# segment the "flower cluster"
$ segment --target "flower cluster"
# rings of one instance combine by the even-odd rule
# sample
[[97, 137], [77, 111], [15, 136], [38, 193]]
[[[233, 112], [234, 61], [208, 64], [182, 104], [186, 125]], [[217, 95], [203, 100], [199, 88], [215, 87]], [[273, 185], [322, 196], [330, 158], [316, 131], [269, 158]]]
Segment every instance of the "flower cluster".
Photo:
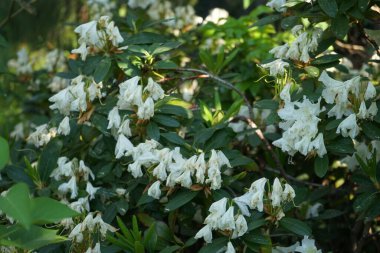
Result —
[[105, 16], [112, 17], [112, 11], [114, 10], [116, 6], [115, 2], [112, 2], [112, 0], [87, 0], [87, 3], [89, 7], [89, 10], [90, 14], [93, 19], [99, 19], [101, 16]]
[[[266, 178], [261, 178], [252, 183], [247, 193], [233, 199], [227, 211], [226, 206], [228, 202], [228, 198], [224, 198], [212, 204], [209, 209], [210, 214], [205, 219], [204, 224], [206, 224], [195, 236], [196, 239], [203, 238], [208, 243], [212, 243], [212, 230], [219, 230], [232, 232], [231, 237], [232, 239], [237, 238], [245, 234], [248, 230], [247, 222], [244, 216], [250, 216], [250, 212], [249, 209], [253, 210], [255, 209], [261, 212], [264, 211], [264, 206], [265, 198], [271, 201], [271, 205], [278, 221], [284, 216], [281, 205], [293, 200], [295, 196], [295, 193], [293, 189], [289, 184], [285, 184], [284, 189], [282, 186], [278, 178], [275, 178], [271, 192], [266, 194], [265, 187], [268, 181]], [[232, 203], [238, 206], [238, 212], [236, 215]]]
[[57, 109], [61, 114], [65, 115], [69, 115], [71, 111], [78, 112], [86, 112], [88, 105], [88, 103], [92, 101], [96, 98], [100, 98], [104, 95], [101, 93], [102, 83], [97, 83], [92, 79], [88, 79], [90, 78], [80, 75], [73, 79], [72, 78], [70, 85], [56, 94], [49, 98], [49, 101], [53, 103], [50, 107], [51, 110]]
[[50, 128], [49, 129], [48, 124], [42, 124], [44, 125], [37, 126], [34, 132], [30, 133], [30, 134], [27, 139], [27, 142], [36, 146], [37, 147], [43, 146], [44, 145], [48, 143], [51, 139], [55, 137], [57, 133], [57, 129], [54, 127]]
[[99, 188], [94, 186], [89, 182], [90, 178], [94, 181], [95, 177], [90, 168], [86, 166], [82, 160], [78, 161], [75, 157], [71, 162], [67, 157], [60, 157], [57, 162], [58, 166], [52, 172], [50, 176], [51, 177], [58, 181], [61, 180], [70, 178], [69, 181], [63, 183], [59, 185], [58, 190], [62, 197], [65, 198], [65, 195], [70, 192], [71, 193], [70, 198], [75, 199], [78, 195], [78, 186], [77, 182], [81, 182], [81, 180], [86, 183], [86, 189], [88, 196], [90, 200], [95, 198], [95, 193]]
[[324, 143], [323, 134], [318, 132], [318, 124], [321, 119], [318, 117], [321, 112], [324, 111], [324, 107], [320, 107], [321, 98], [315, 104], [305, 97], [304, 97], [302, 102], [292, 102], [290, 98], [290, 89], [291, 85], [287, 83], [280, 95], [281, 99], [283, 99], [285, 103], [283, 108], [279, 110], [278, 115], [284, 121], [279, 123], [279, 127], [284, 130], [281, 138], [273, 142], [274, 145], [282, 149], [282, 151], [289, 153], [292, 157], [297, 151], [306, 156], [309, 152], [314, 151], [321, 157], [327, 153]]
[[278, 246], [274, 248], [273, 247], [272, 253], [291, 253], [295, 252], [304, 253], [322, 253], [322, 251], [317, 249], [317, 248], [315, 245], [315, 240], [311, 239], [310, 240], [308, 236], [304, 236], [304, 237], [301, 243], [297, 242], [295, 244], [288, 247], [282, 247]]
[[[344, 82], [338, 81], [329, 77], [326, 71], [323, 71], [319, 79], [324, 84], [324, 88], [322, 92], [322, 96], [327, 104], [331, 104], [335, 105], [328, 111], [328, 117], [335, 117], [336, 119], [340, 119], [344, 116], [348, 116], [339, 125], [336, 132], [345, 137], [349, 136], [353, 139], [360, 133], [360, 129], [357, 123], [357, 119], [366, 119], [373, 120], [373, 117], [377, 114], [378, 110], [376, 103], [373, 100], [367, 110], [366, 101], [371, 100], [376, 97], [376, 89], [370, 81], [365, 88], [361, 84], [359, 76], [353, 78]], [[360, 104], [360, 108], [354, 108], [353, 104]]]
[[[164, 92], [160, 85], [151, 78], [148, 79], [148, 84], [143, 89], [143, 86], [139, 84], [141, 77], [137, 76], [127, 80], [119, 85], [119, 93], [117, 105], [117, 108], [121, 110], [134, 110], [137, 106], [137, 115], [139, 119], [147, 120], [154, 116], [154, 101], [164, 98]], [[109, 117], [110, 123], [113, 119]]]
[[347, 166], [348, 169], [352, 171], [356, 169], [359, 164], [357, 160], [357, 156], [364, 161], [365, 161], [369, 160], [373, 158], [373, 155], [375, 155], [376, 162], [380, 161], [380, 141], [374, 140], [370, 142], [370, 145], [368, 145], [364, 142], [360, 142], [354, 141], [354, 146], [356, 151], [350, 156], [348, 156], [344, 157], [341, 161], [343, 163]]
[[[73, 241], [77, 243], [81, 243], [86, 239], [86, 235], [90, 235], [99, 232], [104, 239], [108, 231], [112, 232], [116, 232], [116, 228], [106, 223], [102, 220], [100, 212], [99, 214], [98, 212], [94, 218], [94, 213], [88, 213], [84, 220], [80, 223], [76, 225], [69, 235], [68, 238]], [[94, 248], [99, 247], [101, 246], [97, 244]]]
[[265, 64], [262, 64], [260, 65], [262, 68], [269, 69], [270, 75], [275, 77], [278, 76], [284, 76], [286, 71], [286, 67], [289, 67], [289, 63], [286, 62], [280, 59], [277, 59], [273, 61]]
[[222, 199], [212, 204], [209, 209], [210, 214], [206, 218], [204, 222], [206, 225], [195, 235], [195, 239], [203, 238], [207, 243], [212, 243], [212, 230], [232, 231], [232, 239], [239, 237], [245, 234], [248, 230], [248, 226], [246, 221], [243, 215], [239, 214], [234, 215], [234, 206], [230, 205], [227, 211], [226, 207], [228, 200], [227, 198], [222, 198]]
[[28, 53], [26, 48], [24, 47], [17, 52], [17, 61], [16, 59], [12, 59], [8, 62], [8, 66], [15, 69], [16, 73], [19, 74], [29, 74], [33, 72], [32, 66], [32, 62], [30, 62]]
[[[239, 207], [242, 214], [246, 216], [250, 216], [250, 213], [248, 207], [253, 210], [255, 209], [261, 212], [264, 210], [264, 206], [265, 186], [268, 180], [265, 178], [261, 178], [252, 183], [247, 193], [239, 197], [233, 198], [234, 202]], [[271, 205], [275, 210], [275, 214], [278, 221], [284, 216], [281, 206], [285, 203], [293, 200], [295, 196], [295, 191], [290, 185], [286, 183], [283, 188], [278, 178], [275, 178], [272, 189], [272, 191], [268, 196], [270, 195]]]
[[83, 61], [85, 60], [88, 54], [93, 53], [105, 52], [109, 52], [117, 48], [119, 44], [123, 42], [124, 40], [120, 34], [118, 27], [116, 27], [113, 21], [110, 21], [110, 17], [106, 16], [101, 16], [98, 21], [92, 21], [81, 25], [76, 28], [74, 32], [79, 34], [78, 44], [80, 44], [79, 48], [72, 50], [72, 53], [80, 54]]
[[297, 25], [292, 28], [292, 33], [297, 37], [292, 43], [288, 43], [274, 48], [270, 51], [276, 58], [285, 59], [290, 59], [305, 62], [305, 63], [309, 62], [310, 58], [309, 52], [313, 52], [317, 49], [318, 45], [318, 41], [322, 33], [322, 29], [318, 28], [314, 28], [310, 31], [303, 31], [304, 27], [301, 25]]
[[210, 184], [210, 188], [214, 190], [219, 189], [222, 183], [221, 174], [221, 167], [225, 165], [231, 167], [229, 161], [222, 151], [213, 150], [207, 163], [205, 159], [205, 154], [195, 155], [187, 159], [182, 156], [178, 147], [171, 151], [169, 148], [158, 149], [159, 143], [153, 140], [148, 140], [135, 146], [123, 135], [119, 135], [118, 141], [115, 150], [115, 154], [117, 158], [124, 156], [132, 156], [133, 162], [128, 165], [128, 170], [135, 178], [143, 176], [142, 167], [149, 168], [154, 167], [152, 173], [159, 181], [152, 184], [148, 191], [149, 195], [157, 199], [161, 196], [160, 185], [160, 181], [166, 181], [166, 187], [174, 187], [177, 183], [186, 188], [191, 188], [194, 180], [191, 178], [195, 176], [196, 183], [203, 184]]

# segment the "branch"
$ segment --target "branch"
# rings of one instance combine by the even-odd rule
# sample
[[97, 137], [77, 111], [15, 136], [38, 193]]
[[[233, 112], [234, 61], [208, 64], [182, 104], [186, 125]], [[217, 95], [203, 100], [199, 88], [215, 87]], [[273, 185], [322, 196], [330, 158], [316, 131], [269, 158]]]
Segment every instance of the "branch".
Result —
[[168, 68], [170, 69], [163, 69], [166, 70], [173, 70], [179, 72], [189, 72], [198, 73], [204, 75], [200, 78], [205, 78], [212, 79], [218, 82], [224, 86], [230, 89], [235, 91], [237, 93], [244, 99], [245, 103], [248, 108], [250, 117], [252, 120], [253, 116], [253, 109], [249, 101], [242, 91], [241, 91], [237, 88], [231, 83], [225, 80], [206, 71], [198, 69], [188, 68], [178, 68], [172, 69]]
[[380, 56], [380, 48], [379, 46], [375, 40], [369, 37], [369, 36], [366, 32], [362, 24], [360, 23], [359, 22], [358, 26], [362, 33], [365, 39], [372, 45], [378, 56]]
[[14, 12], [12, 13], [13, 6], [14, 4], [14, 0], [12, 0], [9, 10], [8, 16], [0, 22], [0, 29], [6, 25], [10, 20], [19, 14], [24, 10], [32, 14], [34, 14], [34, 10], [32, 9], [30, 5], [36, 2], [38, 0], [31, 0], [27, 3], [17, 0], [17, 1], [20, 6], [20, 8]]
[[291, 181], [298, 183], [315, 187], [323, 187], [323, 185], [321, 184], [305, 181], [300, 180], [286, 173], [285, 174], [285, 175], [280, 171], [266, 166], [264, 169], [271, 172], [278, 174], [279, 174], [288, 180]]

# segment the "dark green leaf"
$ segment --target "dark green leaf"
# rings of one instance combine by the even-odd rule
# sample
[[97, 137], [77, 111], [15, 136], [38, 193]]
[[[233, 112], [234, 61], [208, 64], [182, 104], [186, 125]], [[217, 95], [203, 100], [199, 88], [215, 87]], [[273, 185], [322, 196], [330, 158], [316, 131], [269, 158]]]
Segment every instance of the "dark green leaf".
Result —
[[158, 69], [174, 69], [178, 68], [177, 64], [174, 63], [174, 62], [166, 60], [164, 60], [156, 62], [153, 66], [153, 68]]
[[331, 17], [335, 17], [338, 12], [338, 8], [337, 4], [335, 0], [318, 0], [318, 3], [321, 8], [327, 15]]
[[332, 54], [328, 55], [325, 55], [315, 59], [312, 63], [314, 65], [320, 65], [334, 62], [338, 62], [341, 57], [342, 59], [342, 56], [338, 54]]
[[159, 124], [163, 126], [170, 127], [179, 127], [180, 125], [180, 124], [175, 118], [168, 116], [160, 114], [156, 114], [155, 116], [154, 114], [153, 121], [154, 121]]
[[257, 101], [254, 105], [255, 108], [262, 109], [266, 109], [277, 110], [279, 105], [277, 101], [270, 99], [262, 99], [264, 100]]
[[213, 253], [221, 251], [219, 250], [221, 249], [227, 245], [228, 239], [227, 237], [222, 237], [215, 239], [211, 242], [213, 243], [208, 244], [200, 249], [199, 253]]
[[156, 123], [152, 122], [151, 122], [147, 125], [147, 129], [146, 127], [148, 137], [157, 141], [159, 141], [160, 137], [160, 132], [159, 128]]
[[349, 28], [349, 22], [348, 18], [344, 15], [339, 15], [334, 19], [332, 20], [331, 24], [331, 28], [333, 32], [336, 36], [337, 38], [342, 39], [347, 35]]
[[371, 122], [364, 122], [366, 123], [362, 124], [362, 129], [365, 135], [372, 140], [380, 140], [380, 128], [375, 124]]
[[297, 219], [287, 217], [283, 217], [279, 222], [280, 226], [281, 227], [289, 231], [301, 236], [307, 235], [310, 236], [312, 232], [311, 228], [304, 222]]
[[319, 215], [317, 218], [318, 219], [331, 219], [339, 216], [343, 214], [343, 212], [339, 210], [333, 209], [328, 209], [326, 210], [320, 214]]
[[180, 145], [184, 145], [186, 143], [184, 139], [182, 138], [177, 134], [172, 132], [167, 132], [169, 133], [162, 133], [161, 135], [164, 139], [173, 144]]
[[286, 17], [281, 20], [281, 27], [286, 30], [287, 30], [293, 27], [299, 23], [299, 17], [297, 16], [288, 16], [290, 17]]
[[273, 23], [278, 20], [282, 18], [282, 15], [278, 14], [273, 14], [275, 15], [269, 15], [259, 20], [255, 23], [254, 22], [254, 26], [261, 26]]
[[336, 153], [341, 154], [351, 154], [355, 152], [355, 150], [352, 139], [350, 138], [341, 138], [337, 140], [334, 140], [334, 142], [327, 144], [326, 147], [327, 151]]
[[33, 224], [41, 224], [53, 223], [58, 222], [65, 218], [69, 218], [78, 215], [78, 213], [70, 208], [66, 205], [61, 203], [56, 200], [45, 197], [40, 197], [31, 200], [32, 205], [32, 212], [31, 210], [32, 216]]
[[322, 158], [318, 156], [315, 160], [314, 163], [314, 170], [317, 176], [323, 178], [328, 170], [329, 166], [329, 159], [327, 155], [324, 155]]
[[194, 198], [195, 198], [198, 193], [197, 191], [183, 190], [181, 191], [180, 191], [172, 198], [169, 201], [165, 206], [165, 210], [169, 212], [175, 210], [189, 202]]
[[105, 58], [103, 58], [97, 66], [93, 75], [95, 82], [99, 82], [103, 81], [106, 76], [108, 73], [110, 69], [111, 65], [111, 59], [107, 57]]
[[51, 173], [57, 166], [57, 161], [60, 155], [60, 152], [62, 148], [62, 142], [57, 139], [52, 139], [46, 146], [43, 150], [39, 159], [38, 164], [38, 171], [40, 175], [41, 180], [45, 182], [48, 181]]
[[0, 137], [0, 171], [4, 168], [7, 163], [8, 163], [9, 159], [10, 156], [8, 143], [4, 138]]

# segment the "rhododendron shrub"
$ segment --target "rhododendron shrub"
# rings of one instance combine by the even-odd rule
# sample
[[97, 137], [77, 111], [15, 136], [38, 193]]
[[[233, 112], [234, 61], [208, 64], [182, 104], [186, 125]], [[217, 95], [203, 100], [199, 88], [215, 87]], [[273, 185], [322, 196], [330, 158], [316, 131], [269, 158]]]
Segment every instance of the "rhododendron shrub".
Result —
[[[35, 251], [40, 252], [275, 252], [379, 252], [379, 205], [380, 117], [378, 97], [380, 49], [374, 32], [380, 11], [380, 1], [340, 0], [274, 0], [261, 4], [243, 0], [247, 15], [236, 18], [229, 16], [228, 10], [213, 8], [207, 17], [201, 17], [196, 10], [203, 2], [185, 1], [144, 0], [111, 1], [88, 0], [81, 7], [81, 18], [70, 24], [72, 42], [70, 48], [33, 51], [24, 43], [7, 63], [6, 74], [0, 78], [1, 90], [21, 113], [19, 118], [1, 119], [0, 158], [0, 248], [1, 252]], [[11, 48], [0, 29], [0, 47]], [[9, 16], [0, 25], [5, 27], [13, 18], [12, 5]], [[361, 57], [350, 57], [358, 49]], [[63, 34], [59, 38], [69, 41], [68, 36]], [[16, 114], [8, 108], [7, 115]]]

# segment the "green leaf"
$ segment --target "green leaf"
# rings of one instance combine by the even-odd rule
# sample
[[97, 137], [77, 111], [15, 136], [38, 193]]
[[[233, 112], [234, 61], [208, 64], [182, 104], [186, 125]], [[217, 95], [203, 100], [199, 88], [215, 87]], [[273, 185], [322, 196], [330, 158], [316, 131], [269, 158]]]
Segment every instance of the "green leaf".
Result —
[[157, 141], [159, 141], [160, 137], [160, 132], [159, 128], [157, 124], [153, 122], [149, 122], [149, 124], [148, 124], [146, 129], [148, 137]]
[[341, 57], [342, 59], [342, 56], [338, 54], [331, 54], [329, 55], [324, 55], [320, 57], [315, 59], [312, 63], [314, 65], [320, 65], [334, 62], [338, 62]]
[[318, 3], [321, 8], [327, 15], [331, 17], [335, 17], [338, 12], [338, 8], [337, 4], [335, 0], [318, 0]]
[[212, 253], [219, 252], [222, 248], [226, 246], [228, 242], [228, 238], [226, 237], [222, 237], [215, 239], [211, 242], [213, 243], [208, 244], [200, 249], [199, 253]]
[[341, 138], [337, 140], [336, 140], [333, 142], [326, 145], [326, 148], [328, 152], [331, 152], [341, 154], [352, 154], [356, 151], [355, 150], [352, 139], [350, 138]]
[[152, 55], [157, 55], [162, 53], [167, 52], [171, 50], [179, 47], [182, 43], [177, 41], [169, 41], [171, 42], [167, 42], [160, 45], [151, 45], [156, 48], [152, 51]]
[[305, 66], [305, 71], [307, 72], [310, 77], [315, 77], [313, 78], [319, 77], [320, 72], [319, 69], [313, 66], [307, 66], [306, 68]]
[[66, 205], [61, 203], [56, 200], [45, 197], [40, 197], [31, 200], [32, 205], [32, 212], [31, 210], [32, 216], [33, 224], [43, 224], [59, 222], [61, 220], [65, 218], [74, 217], [80, 214], [70, 208]]
[[206, 104], [202, 101], [200, 101], [200, 106], [202, 119], [206, 122], [212, 122], [213, 118], [211, 111]]
[[259, 219], [249, 219], [248, 222], [248, 231], [251, 231], [256, 229], [266, 224], [268, 222], [263, 218]]
[[57, 162], [60, 155], [60, 152], [62, 148], [62, 142], [57, 139], [54, 139], [49, 142], [43, 150], [39, 159], [38, 164], [38, 171], [40, 175], [41, 180], [45, 182], [49, 180], [51, 172], [57, 167]]
[[370, 0], [358, 0], [358, 6], [360, 10], [360, 11], [364, 13], [368, 8], [368, 7]]
[[312, 232], [311, 228], [304, 222], [297, 219], [287, 217], [283, 217], [279, 222], [280, 227], [281, 227], [289, 231], [301, 236], [307, 235], [310, 236]]
[[21, 225], [28, 229], [31, 227], [33, 221], [32, 218], [31, 205], [31, 201], [29, 195], [29, 190], [27, 185], [23, 183], [18, 183], [10, 188], [9, 192], [3, 197], [0, 197], [0, 210], [17, 221]]
[[327, 155], [324, 155], [322, 158], [318, 156], [314, 161], [314, 171], [317, 176], [321, 178], [325, 176], [326, 172], [328, 171], [329, 165], [329, 159]]
[[326, 210], [317, 217], [317, 219], [331, 219], [342, 215], [343, 213], [342, 211], [334, 209], [328, 209]]
[[286, 17], [281, 20], [281, 26], [284, 30], [291, 29], [289, 28], [293, 27], [299, 23], [299, 17], [297, 16], [288, 16], [290, 17]]
[[95, 83], [96, 82], [100, 82], [104, 80], [104, 79], [108, 73], [110, 69], [111, 65], [111, 59], [107, 57], [104, 57], [97, 66], [93, 75]]
[[180, 125], [180, 124], [175, 118], [168, 116], [160, 114], [156, 114], [155, 116], [154, 114], [153, 121], [154, 121], [159, 124], [163, 126], [170, 127], [179, 127]]
[[8, 163], [10, 155], [9, 151], [9, 147], [8, 143], [4, 138], [0, 137], [0, 171], [4, 168], [7, 163]]
[[174, 69], [178, 68], [178, 65], [175, 63], [171, 61], [166, 60], [162, 60], [160, 61], [159, 61], [153, 64], [153, 68], [156, 69]]
[[172, 198], [169, 201], [165, 206], [165, 210], [169, 212], [175, 210], [189, 202], [194, 198], [197, 196], [198, 192], [196, 191], [185, 190], [181, 190]]
[[350, 27], [348, 18], [344, 15], [339, 15], [334, 19], [332, 20], [331, 25], [331, 29], [337, 38], [342, 39], [346, 36]]
[[0, 245], [13, 246], [21, 248], [27, 250], [35, 250], [40, 248], [51, 244], [63, 242], [67, 240], [65, 237], [59, 236], [57, 234], [58, 230], [53, 230], [40, 227], [32, 225], [28, 230], [18, 224], [10, 226], [0, 226], [0, 234], [2, 234], [3, 230], [8, 231], [6, 238], [0, 235], [0, 241]]
[[8, 43], [4, 37], [0, 34], [0, 47], [7, 47], [8, 45]]
[[153, 223], [145, 233], [144, 238], [144, 239], [143, 243], [145, 248], [150, 252], [154, 252], [155, 248], [156, 248], [157, 240], [157, 235], [155, 229], [155, 223]]
[[172, 246], [171, 246], [164, 248], [166, 249], [161, 250], [160, 253], [170, 253], [177, 252], [177, 250], [181, 248], [180, 246], [176, 245]]
[[184, 139], [182, 138], [177, 134], [173, 132], [170, 132], [166, 133], [162, 133], [161, 136], [166, 140], [171, 143], [178, 145], [184, 145], [186, 143]]
[[260, 109], [266, 109], [277, 110], [279, 105], [277, 101], [270, 99], [263, 99], [259, 101], [257, 101], [254, 105], [254, 107]]
[[261, 26], [273, 23], [276, 21], [281, 19], [282, 17], [283, 16], [279, 14], [275, 14], [273, 15], [269, 15], [259, 20], [252, 25], [257, 26]]
[[376, 126], [377, 125], [371, 122], [366, 122], [361, 126], [363, 131], [366, 136], [372, 140], [380, 140], [380, 128]]

